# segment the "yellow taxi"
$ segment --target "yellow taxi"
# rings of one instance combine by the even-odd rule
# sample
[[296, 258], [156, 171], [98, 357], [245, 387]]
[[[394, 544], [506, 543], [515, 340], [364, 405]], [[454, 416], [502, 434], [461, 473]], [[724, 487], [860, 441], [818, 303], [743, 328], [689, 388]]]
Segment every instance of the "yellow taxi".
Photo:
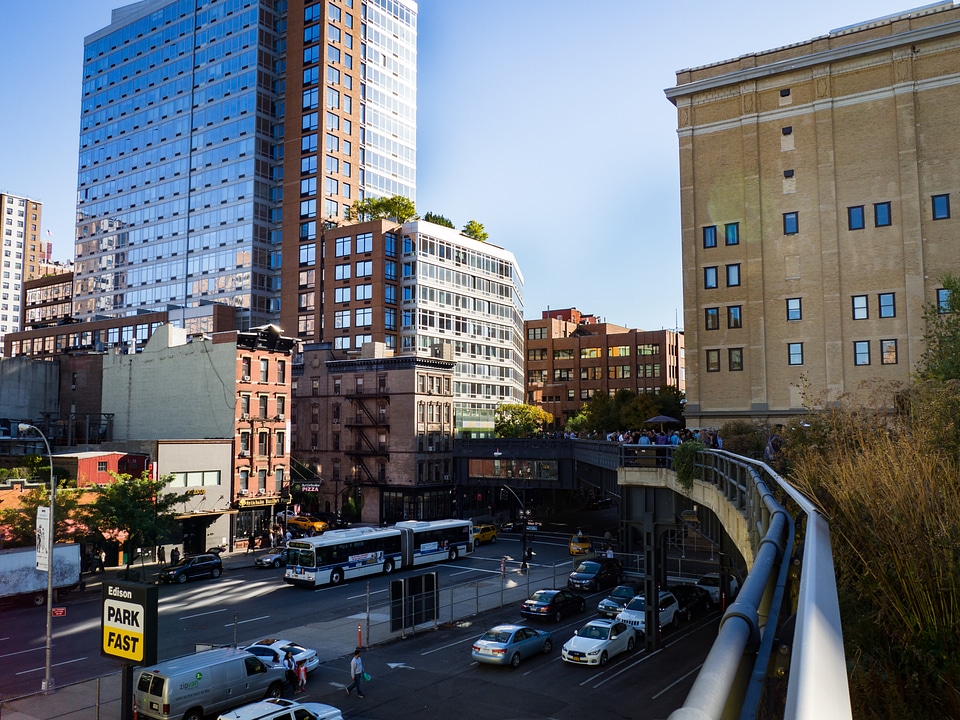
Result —
[[569, 542], [569, 553], [572, 555], [585, 555], [593, 551], [591, 540], [586, 536], [578, 533], [571, 536]]
[[301, 515], [287, 519], [287, 525], [290, 530], [295, 530], [304, 533], [308, 532], [312, 530], [317, 533], [321, 533], [328, 529], [328, 523], [317, 518], [307, 515]]
[[474, 533], [474, 543], [478, 545], [484, 543], [496, 543], [497, 539], [497, 530], [495, 526], [488, 524], [479, 524], [474, 526], [473, 535]]

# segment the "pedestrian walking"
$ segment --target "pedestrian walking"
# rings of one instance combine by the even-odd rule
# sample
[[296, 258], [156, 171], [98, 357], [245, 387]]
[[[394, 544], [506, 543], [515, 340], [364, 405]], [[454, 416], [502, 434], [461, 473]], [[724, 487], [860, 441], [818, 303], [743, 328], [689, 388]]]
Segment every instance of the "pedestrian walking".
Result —
[[357, 688], [357, 694], [358, 698], [365, 698], [360, 687], [360, 683], [364, 675], [363, 663], [361, 657], [361, 648], [357, 647], [352, 658], [350, 666], [350, 671], [352, 679], [352, 683], [346, 687], [347, 694], [350, 695], [353, 688]]
[[299, 661], [297, 665], [296, 671], [298, 683], [296, 693], [305, 692], [307, 681], [307, 676], [306, 661]]
[[162, 545], [158, 547], [157, 554], [158, 563], [162, 566], [166, 564], [166, 556], [165, 547]]
[[287, 649], [282, 661], [282, 665], [285, 671], [285, 681], [290, 684], [291, 688], [296, 689], [298, 685], [297, 668], [295, 660], [291, 651]]
[[176, 547], [174, 547], [171, 552], [170, 556], [171, 564], [176, 565], [180, 561], [181, 555], [179, 549]]

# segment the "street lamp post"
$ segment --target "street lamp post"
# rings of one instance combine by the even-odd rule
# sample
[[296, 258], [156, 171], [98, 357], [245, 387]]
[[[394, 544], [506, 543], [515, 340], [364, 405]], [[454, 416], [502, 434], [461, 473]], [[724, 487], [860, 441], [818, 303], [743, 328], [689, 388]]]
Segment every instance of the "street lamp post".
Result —
[[[504, 487], [513, 495], [520, 507], [521, 511], [521, 538], [522, 550], [521, 571], [525, 571], [528, 569], [527, 560], [528, 555], [527, 536], [527, 529], [528, 519], [525, 504], [526, 484], [525, 482], [522, 490], [524, 498], [522, 500], [510, 486], [505, 484]], [[494, 457], [498, 459], [503, 455], [498, 449], [494, 453]]]
[[47, 535], [47, 553], [48, 557], [47, 578], [47, 593], [45, 655], [45, 673], [42, 685], [42, 692], [46, 693], [52, 690], [51, 665], [52, 639], [53, 580], [54, 568], [55, 524], [54, 508], [56, 488], [53, 471], [52, 454], [48, 440], [42, 431], [34, 425], [26, 423], [19, 423], [18, 428], [21, 433], [29, 429], [34, 430], [42, 439], [46, 448], [50, 465], [49, 518], [50, 526]]

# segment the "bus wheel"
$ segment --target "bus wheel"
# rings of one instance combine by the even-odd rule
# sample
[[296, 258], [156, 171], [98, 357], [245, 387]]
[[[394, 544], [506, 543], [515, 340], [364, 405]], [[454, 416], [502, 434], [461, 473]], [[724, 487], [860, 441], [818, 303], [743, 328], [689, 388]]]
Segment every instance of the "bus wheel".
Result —
[[331, 573], [331, 585], [339, 585], [343, 580], [343, 571], [339, 568], [335, 568]]
[[449, 560], [453, 561], [457, 559], [458, 557], [458, 548], [454, 547], [450, 549], [449, 554]]
[[388, 574], [392, 573], [394, 569], [394, 565], [392, 559], [387, 559], [384, 564], [383, 569], [383, 573]]

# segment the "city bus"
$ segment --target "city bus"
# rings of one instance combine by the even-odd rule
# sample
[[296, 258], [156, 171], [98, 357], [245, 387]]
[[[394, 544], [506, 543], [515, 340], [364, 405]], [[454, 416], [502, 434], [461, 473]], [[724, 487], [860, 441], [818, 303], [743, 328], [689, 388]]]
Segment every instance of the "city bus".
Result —
[[328, 584], [336, 585], [353, 578], [382, 573], [387, 575], [397, 569], [454, 559], [474, 552], [472, 520], [439, 520], [434, 521], [405, 521], [390, 527], [362, 527], [331, 530], [317, 536], [292, 540], [287, 544], [284, 583], [307, 587], [315, 587]]

